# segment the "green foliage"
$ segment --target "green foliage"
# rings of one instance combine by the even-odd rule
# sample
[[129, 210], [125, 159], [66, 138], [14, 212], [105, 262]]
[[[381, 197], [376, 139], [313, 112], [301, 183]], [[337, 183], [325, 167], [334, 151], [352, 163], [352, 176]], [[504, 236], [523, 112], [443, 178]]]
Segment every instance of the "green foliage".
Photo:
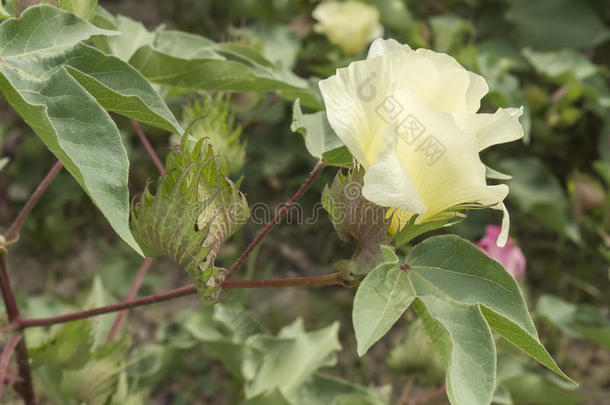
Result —
[[203, 302], [212, 303], [216, 301], [219, 295], [224, 272], [213, 264], [221, 245], [246, 222], [249, 212], [245, 196], [239, 192], [238, 186], [228, 179], [228, 165], [223, 156], [215, 155], [212, 147], [202, 138], [191, 148], [187, 147], [188, 138], [183, 138], [181, 145], [173, 150], [167, 158], [166, 169], [167, 175], [160, 178], [157, 184], [155, 196], [145, 189], [139, 201], [133, 205], [132, 228], [135, 236], [147, 257], [168, 256], [185, 269], [193, 281]]
[[400, 268], [397, 256], [393, 262], [382, 264], [369, 273], [360, 285], [354, 298], [353, 309], [353, 317], [354, 329], [358, 345], [358, 352], [360, 356], [364, 355], [373, 344], [387, 333], [392, 326], [411, 304], [415, 296], [405, 270]]
[[538, 160], [534, 158], [514, 158], [501, 161], [500, 168], [511, 175], [513, 179], [507, 182], [511, 191], [508, 199], [516, 202], [520, 209], [535, 216], [561, 234], [566, 236], [576, 242], [580, 241], [580, 233], [569, 210], [569, 205], [564, 191], [558, 181], [549, 170]]
[[[158, 343], [137, 355], [142, 363], [133, 365], [130, 371], [148, 379], [158, 377], [162, 382], [168, 367], [169, 351], [200, 348], [210, 349], [214, 357], [218, 357], [236, 379], [243, 385], [243, 398], [246, 404], [268, 404], [311, 405], [339, 404], [349, 400], [364, 404], [379, 405], [387, 403], [387, 394], [320, 373], [318, 369], [337, 365], [336, 353], [341, 347], [338, 340], [338, 323], [309, 332], [304, 329], [303, 321], [298, 319], [290, 325], [284, 327], [275, 335], [269, 334], [233, 296], [224, 301], [213, 307], [184, 311], [176, 322], [165, 325], [158, 334]], [[191, 356], [188, 351], [183, 355]]]
[[308, 152], [313, 156], [323, 161], [328, 165], [342, 167], [353, 167], [353, 160], [349, 152], [331, 128], [325, 113], [323, 111], [310, 114], [303, 114], [301, 108], [299, 99], [297, 99], [293, 106], [293, 111], [291, 131], [300, 133], [305, 138], [305, 146]]
[[[108, 331], [117, 314], [108, 314], [110, 321], [104, 317], [81, 320], [54, 326], [38, 345], [28, 330], [27, 340], [30, 345], [34, 344], [29, 351], [34, 378], [43, 386], [45, 396], [44, 401], [68, 405], [85, 403], [102, 405], [107, 403], [110, 397], [127, 398], [129, 390], [127, 383], [121, 375], [125, 367], [125, 362], [128, 345], [128, 341], [113, 343], [107, 343]], [[100, 280], [96, 278], [87, 298], [87, 306], [107, 304], [112, 299]], [[123, 387], [117, 390], [117, 385]]]
[[95, 16], [97, 8], [97, 0], [58, 0], [56, 5], [60, 8], [70, 12], [86, 20], [91, 20]]
[[[98, 45], [127, 61], [152, 82], [173, 88], [177, 92], [190, 92], [198, 90], [217, 91], [280, 91], [282, 96], [292, 100], [299, 98], [309, 107], [320, 108], [320, 102], [306, 82], [285, 68], [276, 66], [250, 47], [234, 43], [216, 43], [204, 37], [179, 31], [159, 29], [151, 33], [140, 24], [123, 17], [114, 18], [106, 13], [98, 14], [97, 23], [103, 26], [112, 26], [125, 34], [120, 41], [107, 38], [98, 40]], [[131, 43], [126, 47], [125, 42]]]
[[575, 338], [591, 340], [610, 350], [610, 321], [600, 313], [599, 309], [592, 306], [584, 304], [578, 305], [572, 304], [558, 297], [547, 295], [543, 295], [539, 300], [537, 305], [536, 312], [561, 331]]
[[496, 350], [491, 331], [494, 331], [535, 359], [569, 381], [571, 381], [558, 367], [541, 344], [516, 282], [502, 266], [465, 240], [454, 236], [441, 236], [427, 239], [412, 249], [405, 259], [406, 267], [397, 262], [383, 264], [371, 272], [360, 286], [355, 299], [353, 317], [360, 354], [387, 331], [412, 302], [436, 346], [447, 370], [446, 384], [449, 397], [453, 404], [486, 404], [490, 402], [495, 385], [496, 365]]
[[594, 9], [590, 5], [588, 1], [552, 0], [540, 0], [533, 2], [526, 0], [516, 0], [509, 2], [510, 6], [506, 17], [518, 27], [520, 39], [523, 44], [545, 49], [561, 47], [580, 48], [593, 47], [607, 40], [610, 36], [610, 32]]
[[[167, 256], [187, 270], [205, 303], [217, 303], [224, 271], [216, 265], [235, 258], [249, 238], [227, 241], [247, 218], [247, 201], [227, 176], [244, 173], [249, 200], [271, 202], [298, 185], [313, 158], [343, 169], [323, 191], [317, 181], [301, 202], [306, 209], [320, 198], [343, 244], [328, 238], [329, 224], [283, 227], [253, 254], [245, 277], [266, 278], [273, 268], [288, 277], [335, 265], [351, 285], [360, 283], [351, 309], [357, 348], [348, 339], [339, 364], [339, 317], [349, 324], [348, 291], [323, 290], [310, 296], [267, 292], [249, 303], [253, 310], [269, 313], [274, 333], [269, 332], [231, 296], [219, 304], [186, 311], [152, 332], [149, 321], [127, 326], [141, 343], [128, 350], [128, 333], [115, 345], [106, 341], [116, 313], [47, 328], [30, 328], [25, 332], [40, 403], [138, 405], [171, 399], [175, 403], [197, 403], [308, 404], [397, 403], [405, 376], [388, 373], [383, 358], [394, 372], [411, 374], [417, 386], [439, 385], [445, 368], [449, 400], [454, 404], [568, 404], [602, 401], [607, 392], [605, 358], [595, 351], [610, 348], [610, 327], [604, 293], [610, 259], [610, 92], [608, 88], [608, 14], [604, 0], [526, 0], [412, 2], [395, 0], [365, 1], [379, 10], [385, 38], [448, 53], [486, 79], [491, 91], [482, 101], [481, 111], [523, 106], [524, 141], [481, 153], [487, 168], [489, 183], [508, 179], [512, 234], [527, 256], [527, 274], [520, 280], [531, 297], [539, 297], [536, 314], [549, 324], [543, 336], [572, 374], [587, 382], [583, 391], [523, 359], [525, 353], [566, 379], [542, 345], [514, 280], [494, 261], [463, 240], [445, 235], [414, 245], [425, 233], [453, 231], [477, 239], [486, 225], [498, 220], [492, 213], [458, 213], [481, 206], [467, 204], [417, 226], [414, 218], [393, 238], [387, 235], [387, 209], [374, 206], [359, 195], [363, 173], [330, 126], [324, 111], [302, 113], [322, 109], [316, 82], [366, 55], [346, 58], [312, 29], [311, 11], [317, 2], [255, 2], [247, 0], [216, 2], [124, 2], [111, 7], [133, 14], [146, 7], [140, 21], [110, 13], [91, 0], [52, 0], [14, 17], [14, 2], [0, 0], [0, 105], [0, 216], [5, 225], [26, 199], [53, 158], [19, 121], [23, 119], [74, 177], [60, 174], [20, 230], [23, 244], [10, 248], [10, 265], [24, 317], [47, 317], [110, 304], [126, 295], [140, 259], [124, 245], [116, 245], [103, 216], [95, 216], [82, 187], [120, 237], [142, 255]], [[161, 131], [173, 133], [175, 145], [166, 162], [168, 173], [132, 203], [131, 229], [128, 185], [140, 189], [153, 168], [141, 147], [129, 139], [128, 121], [117, 115], [147, 123], [149, 139], [159, 153], [169, 143]], [[157, 260], [139, 294], [158, 291], [181, 282], [169, 261]], [[333, 365], [332, 374], [399, 386], [391, 398], [387, 387], [372, 389], [321, 373]], [[256, 115], [251, 110], [276, 93], [282, 98], [244, 131], [238, 123]], [[300, 319], [283, 328], [280, 324], [300, 313], [320, 329], [306, 331]], [[358, 360], [395, 325], [395, 335]], [[580, 205], [594, 188], [595, 206], [586, 210]], [[76, 294], [85, 282], [92, 289], [86, 297]], [[166, 319], [162, 309], [145, 317]], [[182, 115], [179, 124], [165, 102]], [[23, 298], [28, 291], [43, 291], [42, 295]], [[12, 262], [28, 271], [16, 272]], [[303, 136], [303, 145], [290, 130]], [[18, 114], [5, 110], [7, 102]]]
[[[117, 128], [105, 109], [172, 131], [180, 131], [180, 127], [163, 101], [145, 79], [129, 65], [116, 58], [108, 56], [81, 42], [95, 35], [114, 35], [118, 33], [100, 29], [74, 15], [46, 5], [29, 8], [19, 19], [8, 19], [0, 25], [0, 42], [5, 44], [0, 50], [0, 88], [7, 100], [36, 132], [90, 196], [119, 235], [139, 253], [139, 248], [128, 229], [129, 208], [127, 183], [129, 163]], [[67, 27], [57, 31], [58, 25]]]
[[575, 386], [565, 382], [542, 370], [532, 367], [522, 359], [510, 353], [498, 353], [498, 360], [497, 386], [493, 398], [493, 403], [504, 405], [527, 403], [542, 405], [574, 405], [582, 403], [583, 398], [570, 392], [574, 390]]

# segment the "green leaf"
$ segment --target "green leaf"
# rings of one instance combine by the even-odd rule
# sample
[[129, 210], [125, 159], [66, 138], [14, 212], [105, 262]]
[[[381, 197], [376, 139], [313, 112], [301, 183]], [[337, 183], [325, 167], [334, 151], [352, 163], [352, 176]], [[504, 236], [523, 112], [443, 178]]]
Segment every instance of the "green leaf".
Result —
[[292, 404], [299, 405], [326, 405], [330, 404], [337, 405], [385, 405], [389, 403], [390, 391], [391, 387], [388, 386], [384, 387], [378, 392], [372, 389], [348, 382], [342, 379], [317, 373], [302, 385], [296, 392]]
[[152, 45], [156, 34], [148, 31], [143, 24], [126, 17], [120, 15], [115, 17], [101, 8], [100, 11], [93, 21], [96, 25], [114, 29], [119, 31], [124, 34], [120, 36], [104, 36], [94, 37], [93, 41], [98, 48], [127, 62], [136, 51], [136, 50], [145, 45]]
[[409, 306], [415, 297], [407, 276], [406, 272], [396, 265], [397, 259], [394, 263], [383, 264], [377, 267], [369, 273], [359, 286], [354, 299], [352, 317], [358, 348], [358, 355], [363, 356], [374, 343], [386, 334]]
[[[454, 211], [450, 210], [441, 213], [430, 219], [420, 224], [416, 224], [417, 215], [413, 215], [401, 231], [395, 236], [395, 243], [396, 247], [401, 247], [406, 245], [415, 238], [425, 233], [445, 227], [452, 226], [462, 221], [467, 216], [459, 211], [459, 206], [451, 208], [456, 210]], [[466, 209], [475, 208], [477, 207], [464, 207]]]
[[417, 297], [414, 306], [432, 337], [439, 347], [441, 356], [447, 365], [447, 391], [453, 404], [488, 404], [493, 392], [495, 373], [495, 348], [490, 328], [532, 357], [568, 381], [574, 382], [560, 370], [540, 342], [535, 328], [515, 280], [494, 260], [467, 241], [455, 236], [440, 236], [430, 238], [414, 247], [404, 259], [409, 266], [408, 276]]
[[434, 50], [441, 52], [448, 52], [453, 49], [455, 45], [460, 45], [465, 42], [464, 37], [468, 34], [472, 34], [474, 31], [474, 27], [472, 23], [466, 20], [453, 15], [441, 15], [439, 16], [435, 16], [429, 19], [430, 24], [434, 38]]
[[242, 45], [224, 43], [218, 44], [204, 37], [179, 31], [156, 30], [153, 34], [154, 38], [147, 34], [135, 23], [126, 23], [117, 20], [117, 27], [133, 38], [134, 46], [128, 49], [107, 44], [110, 49], [118, 51], [122, 57], [126, 57], [130, 52], [129, 63], [140, 71], [146, 78], [155, 83], [170, 87], [179, 92], [191, 92], [199, 90], [214, 91], [279, 91], [282, 97], [292, 100], [300, 98], [305, 105], [318, 109], [322, 107], [319, 97], [310, 89], [307, 81], [298, 77], [284, 68], [278, 68], [253, 49]]
[[90, 325], [88, 320], [79, 320], [81, 321], [70, 322], [63, 326], [42, 345], [29, 350], [30, 357], [32, 358], [32, 367], [35, 368], [50, 365], [57, 366], [63, 368], [81, 368], [90, 360], [90, 346], [92, 342]]
[[260, 335], [253, 339], [251, 346], [266, 353], [254, 379], [246, 383], [245, 390], [247, 398], [252, 398], [276, 387], [290, 400], [297, 388], [316, 372], [319, 367], [335, 365], [337, 356], [333, 353], [341, 348], [338, 338], [339, 323], [335, 323], [325, 328], [311, 332], [305, 332], [302, 320], [298, 319], [291, 325], [283, 328], [276, 338]]
[[9, 18], [11, 17], [11, 13], [7, 10], [3, 4], [3, 0], [0, 0], [0, 20], [4, 19]]
[[574, 80], [583, 80], [595, 74], [598, 70], [596, 66], [588, 59], [580, 53], [570, 49], [562, 49], [558, 51], [544, 52], [537, 52], [527, 48], [523, 50], [523, 54], [526, 58], [538, 71], [542, 72], [552, 78], [561, 78], [566, 77]]
[[509, 3], [509, 8], [506, 16], [508, 20], [515, 24], [522, 44], [541, 49], [568, 48], [586, 49], [595, 47], [610, 38], [610, 31], [605, 25], [601, 17], [591, 6], [589, 2], [585, 1], [557, 0], [539, 0], [535, 1], [523, 0], [514, 0]]
[[[91, 329], [92, 341], [92, 349], [94, 350], [106, 344], [108, 340], [108, 335], [117, 316], [115, 313], [108, 313], [94, 317], [89, 320]], [[85, 308], [95, 308], [112, 304], [116, 302], [116, 300], [108, 290], [99, 276], [94, 276], [93, 283], [90, 294], [85, 305]]]
[[489, 404], [494, 388], [496, 368], [496, 353], [492, 335], [479, 308], [475, 305], [462, 304], [424, 293], [423, 297], [416, 300], [413, 305], [415, 310], [423, 321], [427, 331], [434, 342], [447, 370], [446, 383], [448, 397], [453, 405], [466, 405]]
[[563, 300], [561, 298], [549, 295], [544, 295], [539, 298], [536, 311], [548, 321], [563, 332], [575, 338], [588, 339], [593, 341], [610, 350], [610, 320], [603, 316], [598, 308], [593, 306], [584, 304], [576, 305]]
[[537, 158], [529, 157], [527, 158], [516, 158], [501, 160], [500, 169], [510, 174], [514, 178], [506, 182], [510, 188], [509, 199], [517, 204], [522, 211], [530, 213], [559, 233], [568, 237], [574, 242], [579, 243], [581, 239], [579, 229], [571, 213], [566, 194], [558, 180], [548, 168]]
[[96, 12], [97, 6], [97, 0], [58, 0], [57, 4], [59, 8], [71, 12], [76, 15], [86, 20], [91, 20], [94, 16]]
[[[524, 403], [542, 405], [575, 405], [583, 402], [583, 398], [568, 392], [576, 387], [572, 385], [566, 386], [566, 383], [556, 378], [545, 370], [536, 369], [532, 367], [523, 360], [511, 353], [498, 353], [498, 375], [497, 380], [498, 388], [502, 388], [511, 401], [510, 404], [514, 403], [519, 404]], [[497, 400], [498, 389], [494, 395], [494, 402], [499, 403]]]
[[327, 165], [337, 165], [332, 162], [341, 162], [340, 166], [344, 166], [347, 160], [343, 143], [334, 132], [331, 127], [326, 116], [326, 112], [322, 111], [310, 114], [303, 114], [301, 108], [299, 98], [294, 103], [291, 131], [300, 133], [304, 138], [307, 151], [313, 156], [324, 161]]
[[352, 169], [354, 166], [354, 159], [349, 151], [346, 146], [342, 146], [323, 153], [321, 159], [326, 165], [339, 167], [344, 168]]
[[19, 19], [10, 19], [0, 24], [0, 43], [4, 44], [0, 49], [0, 89], [10, 104], [36, 132], [98, 206], [116, 232], [137, 252], [142, 252], [128, 229], [129, 197], [127, 185], [129, 162], [117, 128], [105, 110], [113, 111], [167, 130], [181, 132], [179, 125], [161, 98], [142, 76], [128, 64], [79, 42], [96, 35], [114, 35], [118, 32], [100, 29], [72, 14], [47, 5], [28, 8]]
[[168, 156], [166, 166], [167, 175], [159, 179], [155, 196], [145, 189], [139, 201], [133, 205], [132, 227], [134, 234], [147, 257], [168, 256], [185, 269], [193, 281], [203, 302], [209, 304], [216, 302], [221, 291], [222, 271], [214, 265], [216, 256], [223, 243], [246, 222], [249, 215], [246, 199], [235, 184], [228, 178], [228, 167], [226, 161], [220, 156], [213, 153], [212, 146], [207, 144], [205, 139], [200, 140], [192, 149], [186, 149], [187, 138], [183, 138], [183, 143]]
[[[295, 321], [292, 325], [282, 328], [277, 336], [269, 335], [249, 311], [234, 297], [228, 296], [225, 300], [213, 307], [204, 307], [197, 311], [189, 310], [181, 314], [180, 318], [173, 326], [174, 336], [182, 336], [186, 330], [193, 338], [202, 342], [217, 356], [235, 377], [245, 382], [246, 404], [264, 404], [317, 405], [361, 403], [371, 405], [380, 405], [389, 403], [389, 394], [388, 387], [383, 387], [382, 392], [318, 373], [318, 369], [336, 364], [336, 351], [340, 349], [337, 323], [316, 331], [305, 331], [302, 320]], [[172, 336], [164, 336], [162, 344]], [[175, 330], [182, 327], [183, 331]]]
[[0, 158], [0, 171], [9, 163], [10, 159], [11, 158], [5, 157], [4, 158]]

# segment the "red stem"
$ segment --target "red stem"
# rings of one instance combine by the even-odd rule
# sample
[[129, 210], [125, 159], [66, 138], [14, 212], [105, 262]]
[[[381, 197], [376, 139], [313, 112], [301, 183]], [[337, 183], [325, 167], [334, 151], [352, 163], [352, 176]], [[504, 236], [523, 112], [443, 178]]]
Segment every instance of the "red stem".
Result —
[[5, 236], [6, 240], [9, 241], [14, 238], [25, 220], [32, 209], [36, 204], [51, 182], [62, 169], [63, 165], [60, 161], [57, 161], [40, 183], [34, 192], [30, 197], [14, 221], [9, 228]]
[[[33, 385], [29, 363], [29, 359], [25, 339], [21, 339], [16, 346], [16, 355], [20, 380], [15, 385], [15, 389], [21, 396], [27, 405], [35, 405], [37, 402]], [[18, 324], [22, 321], [16, 299], [11, 286], [5, 262], [4, 254], [0, 253], [0, 289], [2, 293], [9, 322]]]
[[[130, 301], [134, 299], [149, 269], [152, 262], [152, 258], [145, 258], [141, 265], [135, 278], [132, 284], [129, 292], [125, 300], [126, 301]], [[108, 335], [107, 340], [112, 341], [117, 333], [121, 323], [127, 312], [126, 310], [122, 310], [117, 316], [113, 325]]]
[[[194, 285], [190, 284], [179, 288], [119, 303], [55, 317], [43, 318], [21, 319], [12, 323], [0, 331], [0, 333], [10, 331], [15, 329], [24, 328], [53, 325], [91, 317], [99, 315], [152, 304], [169, 300], [197, 293]], [[226, 289], [243, 288], [270, 288], [283, 287], [341, 285], [349, 285], [338, 272], [326, 275], [318, 276], [277, 279], [257, 280], [228, 280], [222, 283], [222, 287]]]
[[0, 400], [2, 399], [3, 387], [8, 373], [7, 371], [10, 363], [10, 359], [14, 351], [22, 336], [22, 333], [12, 334], [5, 346], [0, 359]]
[[306, 180], [288, 202], [286, 202], [271, 221], [259, 232], [255, 238], [239, 257], [229, 270], [226, 279], [230, 279], [252, 251], [275, 225], [286, 213], [291, 207], [305, 192], [324, 167], [324, 164], [320, 159], [314, 167]]
[[280, 92], [275, 92], [274, 96], [272, 97], [270, 101], [263, 106], [258, 110], [249, 118], [242, 124], [241, 123], [242, 130], [246, 128], [250, 125], [261, 115], [274, 105], [278, 100], [280, 96]]
[[139, 124], [136, 120], [131, 119], [131, 123], [144, 147], [154, 162], [157, 168], [162, 175], [166, 174], [165, 168], [164, 166], [156, 154], [152, 146], [141, 128]]
[[442, 386], [424, 395], [415, 401], [414, 405], [417, 405], [424, 404], [437, 397], [443, 394], [446, 390], [446, 385], [442, 385]]

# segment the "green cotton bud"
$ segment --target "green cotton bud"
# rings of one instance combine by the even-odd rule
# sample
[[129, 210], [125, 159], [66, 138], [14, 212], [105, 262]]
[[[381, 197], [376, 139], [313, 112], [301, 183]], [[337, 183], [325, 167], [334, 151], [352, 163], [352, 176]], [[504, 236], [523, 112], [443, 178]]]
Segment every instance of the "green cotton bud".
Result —
[[348, 260], [342, 260], [335, 263], [335, 267], [339, 270], [345, 279], [359, 277], [368, 273], [379, 264], [387, 261], [390, 248], [386, 245], [392, 240], [387, 232], [390, 221], [386, 218], [387, 208], [377, 206], [364, 198], [362, 192], [364, 169], [356, 168], [348, 171], [346, 175], [339, 172], [330, 186], [326, 186], [322, 195], [322, 205], [328, 213], [338, 235], [342, 240], [347, 241], [354, 239], [358, 241], [358, 246], [352, 258]]
[[[190, 150], [202, 139], [207, 138], [209, 143], [213, 146], [216, 152], [226, 157], [229, 165], [229, 174], [237, 174], [245, 162], [245, 143], [240, 140], [242, 128], [235, 125], [235, 116], [229, 96], [222, 94], [213, 97], [208, 95], [187, 105], [182, 111], [182, 123], [185, 128], [189, 128], [187, 132], [186, 148]], [[180, 137], [175, 142], [180, 143]]]
[[155, 196], [146, 188], [139, 200], [132, 205], [132, 214], [131, 225], [134, 236], [147, 257], [168, 256], [185, 269], [193, 281], [203, 302], [210, 304], [215, 302], [219, 297], [225, 271], [214, 266], [215, 258], [222, 244], [244, 224], [249, 216], [247, 201], [244, 196], [238, 189], [239, 185], [232, 182], [228, 177], [228, 165], [226, 157], [215, 154], [211, 144], [205, 138], [198, 141], [191, 147], [187, 147], [184, 138], [182, 143], [171, 152], [166, 161], [167, 174], [158, 180]]

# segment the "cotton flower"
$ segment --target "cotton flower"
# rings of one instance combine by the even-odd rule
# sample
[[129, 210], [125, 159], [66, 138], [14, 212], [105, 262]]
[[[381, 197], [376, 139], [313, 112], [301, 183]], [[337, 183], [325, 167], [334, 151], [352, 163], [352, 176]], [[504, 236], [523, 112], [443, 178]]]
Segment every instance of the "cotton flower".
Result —
[[520, 248], [513, 243], [512, 239], [508, 239], [507, 244], [503, 247], [498, 247], [495, 242], [501, 231], [500, 227], [495, 225], [490, 225], [486, 227], [485, 236], [479, 241], [475, 245], [485, 252], [490, 257], [495, 259], [501, 263], [507, 272], [509, 272], [515, 279], [519, 279], [525, 274], [526, 260], [524, 255]]
[[331, 1], [326, 1], [318, 5], [311, 15], [319, 22], [314, 27], [315, 31], [326, 35], [330, 42], [340, 47], [343, 53], [350, 55], [357, 54], [363, 50], [371, 41], [383, 35], [383, 28], [379, 20], [379, 11], [374, 7], [358, 1], [347, 1], [343, 2]]
[[376, 39], [370, 47], [367, 59], [351, 63], [348, 67], [339, 69], [335, 75], [319, 83], [329, 121], [333, 129], [365, 171], [363, 196], [381, 207], [389, 207], [393, 217], [389, 232], [396, 233], [416, 214], [415, 223], [420, 223], [434, 219], [456, 210], [463, 204], [475, 204], [503, 210], [504, 215], [502, 231], [498, 238], [498, 245], [503, 247], [508, 235], [508, 214], [502, 202], [509, 192], [506, 185], [486, 185], [486, 169], [479, 156], [479, 152], [492, 145], [516, 140], [524, 135], [518, 119], [522, 113], [521, 109], [501, 108], [492, 114], [478, 113], [481, 98], [488, 92], [488, 86], [482, 77], [465, 69], [451, 56], [425, 49], [414, 50], [393, 40]]

